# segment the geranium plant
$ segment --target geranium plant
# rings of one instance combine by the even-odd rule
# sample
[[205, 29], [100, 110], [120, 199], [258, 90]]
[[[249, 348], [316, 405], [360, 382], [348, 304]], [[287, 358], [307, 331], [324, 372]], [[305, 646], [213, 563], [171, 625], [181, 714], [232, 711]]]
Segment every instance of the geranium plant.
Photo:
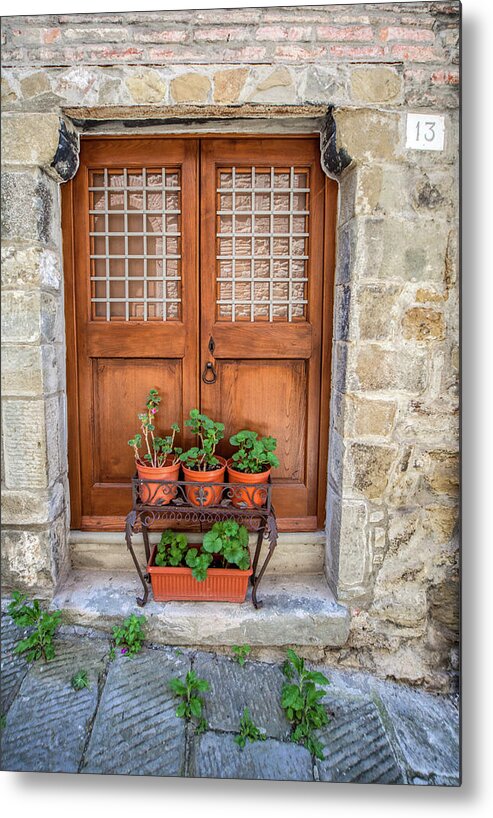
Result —
[[215, 469], [220, 466], [220, 461], [215, 455], [215, 450], [218, 443], [224, 436], [224, 424], [212, 420], [206, 415], [201, 413], [196, 409], [191, 409], [189, 419], [185, 420], [185, 425], [189, 427], [194, 435], [198, 437], [199, 441], [199, 445], [191, 448], [187, 451], [180, 454], [180, 459], [187, 468], [198, 471], [206, 471]]
[[232, 465], [235, 470], [251, 474], [257, 474], [269, 468], [275, 468], [279, 466], [279, 460], [274, 453], [277, 445], [277, 440], [270, 436], [259, 438], [256, 432], [248, 430], [242, 430], [230, 438], [231, 445], [238, 447], [238, 451], [232, 455]]
[[[146, 404], [146, 411], [138, 415], [142, 430], [127, 442], [134, 450], [136, 463], [145, 466], [160, 468], [169, 463], [172, 455], [172, 465], [177, 464], [183, 449], [174, 446], [175, 435], [181, 430], [175, 422], [171, 426], [172, 434], [161, 438], [155, 434], [155, 416], [158, 411], [161, 400], [157, 390], [152, 388], [149, 392]], [[145, 452], [142, 456], [139, 450], [144, 443]]]

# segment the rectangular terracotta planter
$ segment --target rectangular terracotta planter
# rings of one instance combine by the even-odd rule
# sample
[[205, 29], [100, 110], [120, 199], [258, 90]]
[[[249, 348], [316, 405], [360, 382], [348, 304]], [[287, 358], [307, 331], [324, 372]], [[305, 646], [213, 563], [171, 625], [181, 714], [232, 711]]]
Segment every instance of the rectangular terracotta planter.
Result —
[[154, 546], [147, 568], [151, 581], [152, 590], [155, 601], [221, 601], [241, 603], [245, 601], [249, 579], [252, 574], [252, 569], [244, 570], [233, 568], [208, 568], [206, 580], [199, 582], [192, 575], [192, 569], [187, 567], [162, 567], [154, 565], [156, 550]]

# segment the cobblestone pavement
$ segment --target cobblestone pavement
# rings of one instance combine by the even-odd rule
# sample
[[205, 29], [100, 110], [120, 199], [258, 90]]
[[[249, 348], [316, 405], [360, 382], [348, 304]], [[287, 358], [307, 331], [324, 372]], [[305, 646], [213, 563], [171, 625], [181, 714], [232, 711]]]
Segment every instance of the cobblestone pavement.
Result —
[[[382, 681], [363, 673], [344, 672], [319, 666], [331, 681], [323, 702], [330, 716], [329, 724], [318, 733], [324, 747], [325, 761], [316, 760], [307, 749], [289, 740], [290, 729], [280, 706], [280, 693], [284, 678], [280, 665], [248, 660], [243, 667], [226, 655], [186, 649], [148, 645], [132, 659], [118, 654], [112, 661], [108, 636], [84, 628], [62, 627], [56, 638], [56, 658], [29, 665], [12, 652], [23, 631], [2, 615], [2, 769], [12, 771], [42, 771], [141, 775], [459, 786], [459, 716], [453, 699]], [[167, 686], [171, 677], [183, 677], [191, 668], [211, 685], [204, 695], [207, 730], [201, 734], [174, 714], [178, 703]], [[265, 730], [266, 740], [248, 744], [242, 751], [234, 741], [244, 707], [248, 707], [255, 725]], [[76, 693], [69, 680], [79, 668], [87, 670], [90, 686]]]

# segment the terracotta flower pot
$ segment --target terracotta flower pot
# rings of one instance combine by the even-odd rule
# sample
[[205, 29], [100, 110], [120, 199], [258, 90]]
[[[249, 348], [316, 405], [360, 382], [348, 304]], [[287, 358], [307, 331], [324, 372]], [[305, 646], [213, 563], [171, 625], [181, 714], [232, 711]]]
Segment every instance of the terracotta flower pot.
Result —
[[[225, 482], [226, 461], [223, 457], [217, 457], [221, 464], [218, 468], [205, 471], [199, 471], [183, 466], [183, 470], [186, 481], [200, 483], [220, 483]], [[185, 489], [187, 497], [191, 504], [200, 507], [213, 505], [219, 503], [221, 499], [222, 487], [206, 487], [208, 488], [198, 487], [199, 488], [187, 487]]]
[[252, 508], [265, 505], [267, 498], [267, 488], [262, 488], [256, 489], [251, 486], [241, 487], [233, 484], [264, 484], [268, 482], [271, 471], [270, 467], [265, 471], [253, 474], [238, 471], [230, 465], [233, 461], [230, 459], [227, 463], [227, 468], [229, 481], [232, 485], [231, 496], [232, 504], [236, 507], [245, 508]]
[[[162, 486], [157, 483], [156, 484], [140, 485], [139, 489], [141, 502], [148, 505], [168, 505], [177, 493], [177, 488], [170, 486]], [[137, 471], [139, 479], [154, 481], [175, 481], [179, 479], [180, 463], [173, 465], [167, 465], [159, 468], [137, 464]]]
[[154, 565], [155, 555], [158, 547], [154, 546], [147, 568], [151, 581], [152, 590], [155, 601], [187, 600], [192, 601], [221, 601], [241, 603], [245, 601], [249, 579], [252, 574], [252, 568], [245, 570], [234, 568], [209, 568], [205, 580], [199, 581], [192, 576], [192, 569], [187, 567], [163, 567]]

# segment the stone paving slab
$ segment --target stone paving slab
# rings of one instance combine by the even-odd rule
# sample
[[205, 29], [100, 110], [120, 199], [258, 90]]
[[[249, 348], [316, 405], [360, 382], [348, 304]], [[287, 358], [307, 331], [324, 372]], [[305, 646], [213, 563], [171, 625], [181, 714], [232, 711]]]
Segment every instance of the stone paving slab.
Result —
[[[2, 733], [2, 769], [13, 771], [78, 772], [88, 732], [98, 703], [98, 682], [106, 667], [109, 647], [108, 640], [80, 639], [76, 640], [56, 639], [56, 657], [46, 663], [40, 660], [30, 667], [7, 714], [6, 726]], [[75, 692], [69, 683], [72, 677], [79, 669], [86, 669], [91, 687]]]
[[2, 715], [7, 712], [20, 687], [22, 681], [28, 670], [29, 666], [26, 660], [21, 656], [14, 653], [14, 649], [18, 641], [23, 638], [28, 634], [28, 630], [18, 627], [9, 616], [2, 616], [1, 621], [1, 685], [0, 689], [1, 697], [1, 711]]
[[177, 676], [182, 678], [190, 668], [190, 658], [185, 655], [178, 655], [175, 650], [144, 650], [134, 657], [118, 656], [110, 665], [104, 689], [81, 771], [85, 773], [94, 773], [169, 776], [179, 776], [185, 773], [185, 720], [176, 717], [175, 712], [178, 702], [167, 686], [170, 679]]
[[272, 739], [247, 744], [244, 749], [240, 749], [231, 734], [218, 734], [209, 732], [194, 739], [190, 762], [190, 776], [195, 777], [290, 781], [313, 781], [313, 765], [311, 755], [304, 747], [291, 743], [280, 742]]
[[459, 782], [459, 715], [457, 710], [449, 699], [398, 685], [381, 683], [374, 686], [378, 698], [375, 700], [383, 705], [382, 716], [390, 734], [394, 736], [398, 744], [397, 750], [401, 755], [411, 781], [415, 779], [430, 779], [432, 783], [442, 784], [451, 780], [456, 786]]
[[317, 733], [324, 747], [325, 760], [316, 760], [320, 781], [389, 784], [405, 783], [404, 775], [400, 769], [376, 707], [373, 703], [362, 697], [353, 696], [342, 698], [333, 693], [323, 700], [329, 704], [330, 718], [329, 724]]
[[210, 729], [237, 732], [244, 708], [248, 707], [251, 717], [256, 725], [264, 728], [269, 737], [287, 740], [290, 733], [290, 727], [284, 716], [280, 703], [281, 688], [285, 678], [279, 666], [248, 661], [242, 666], [228, 657], [199, 653], [194, 662], [194, 669], [199, 676], [209, 681], [211, 688], [206, 698], [205, 713]]

